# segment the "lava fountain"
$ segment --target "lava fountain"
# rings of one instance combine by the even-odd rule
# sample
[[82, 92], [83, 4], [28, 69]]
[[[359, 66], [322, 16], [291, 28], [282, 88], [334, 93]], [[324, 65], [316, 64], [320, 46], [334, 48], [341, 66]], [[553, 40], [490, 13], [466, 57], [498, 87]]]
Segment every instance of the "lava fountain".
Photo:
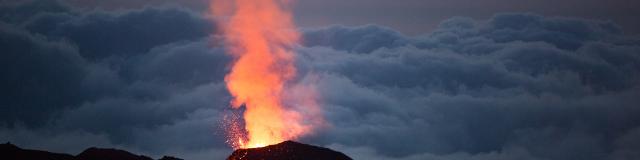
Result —
[[[234, 58], [230, 72], [225, 76], [226, 87], [233, 97], [231, 105], [234, 109], [245, 108], [242, 118], [244, 120], [243, 127], [239, 127], [241, 123], [234, 121], [226, 127], [230, 135], [227, 141], [234, 149], [261, 147], [297, 138], [309, 132], [313, 126], [306, 122], [302, 112], [293, 108], [300, 106], [287, 106], [285, 102], [286, 97], [285, 93], [291, 85], [291, 81], [296, 77], [295, 55], [293, 48], [298, 42], [300, 35], [293, 22], [290, 7], [290, 0], [212, 0], [211, 10], [224, 37], [228, 51]], [[306, 95], [301, 101], [313, 108], [315, 98]]]

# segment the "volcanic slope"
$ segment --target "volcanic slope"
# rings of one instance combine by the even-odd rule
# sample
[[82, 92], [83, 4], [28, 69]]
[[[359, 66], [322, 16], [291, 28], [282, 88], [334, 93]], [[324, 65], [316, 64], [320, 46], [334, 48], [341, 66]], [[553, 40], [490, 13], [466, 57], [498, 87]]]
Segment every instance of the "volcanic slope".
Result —
[[226, 160], [352, 160], [351, 158], [340, 152], [334, 151], [330, 149], [300, 143], [291, 141], [287, 141], [277, 144], [259, 148], [239, 149], [233, 152]]

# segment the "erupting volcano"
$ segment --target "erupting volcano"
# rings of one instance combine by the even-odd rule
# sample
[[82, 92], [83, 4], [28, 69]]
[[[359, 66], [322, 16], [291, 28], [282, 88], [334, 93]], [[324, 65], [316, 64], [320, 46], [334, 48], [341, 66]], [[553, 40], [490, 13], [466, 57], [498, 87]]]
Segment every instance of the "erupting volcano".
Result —
[[315, 98], [313, 92], [303, 92], [307, 95], [296, 95], [303, 98], [296, 99], [296, 103], [285, 103], [286, 92], [292, 88], [292, 81], [296, 78], [295, 54], [293, 50], [299, 39], [299, 34], [293, 22], [289, 6], [290, 0], [214, 0], [211, 6], [212, 12], [223, 34], [229, 52], [234, 58], [231, 70], [225, 77], [226, 86], [233, 97], [231, 104], [234, 109], [244, 108], [243, 118], [244, 123], [236, 121], [227, 122], [227, 131], [230, 135], [227, 142], [235, 149], [262, 147], [294, 139], [311, 131], [313, 124], [305, 116], [309, 114], [317, 114]]

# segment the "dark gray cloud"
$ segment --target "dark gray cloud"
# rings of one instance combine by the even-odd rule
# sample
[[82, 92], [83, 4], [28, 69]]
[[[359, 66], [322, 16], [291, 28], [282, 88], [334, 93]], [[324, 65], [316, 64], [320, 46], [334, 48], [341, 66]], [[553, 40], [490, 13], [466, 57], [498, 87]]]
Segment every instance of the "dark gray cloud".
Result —
[[27, 3], [21, 3], [24, 1], [0, 1], [0, 17], [3, 22], [16, 23], [21, 23], [28, 20], [32, 17], [40, 14], [55, 13], [63, 13], [68, 11], [69, 7], [52, 0], [44, 0], [40, 1], [34, 1]]
[[51, 42], [40, 36], [36, 36], [24, 31], [17, 29], [10, 25], [0, 23], [0, 47], [3, 53], [0, 66], [2, 77], [0, 85], [3, 89], [1, 101], [3, 122], [13, 123], [19, 121], [26, 123], [41, 123], [42, 118], [57, 108], [61, 108], [80, 103], [79, 99], [83, 97], [81, 86], [79, 85], [86, 71], [84, 67], [86, 64], [85, 60], [81, 57], [76, 49], [67, 43], [61, 42]]
[[42, 34], [53, 39], [65, 39], [74, 42], [83, 55], [83, 56], [91, 59], [98, 58], [103, 58], [109, 56], [129, 56], [146, 52], [151, 48], [160, 45], [180, 41], [194, 40], [204, 37], [211, 32], [214, 25], [202, 18], [184, 10], [176, 9], [161, 9], [150, 8], [142, 10], [116, 14], [100, 12], [78, 15], [74, 16], [73, 13], [41, 14], [25, 23], [24, 27], [32, 32]]
[[[339, 25], [303, 29], [303, 44], [297, 48], [299, 72], [298, 83], [315, 83], [328, 125], [301, 141], [330, 147], [345, 152], [356, 159], [407, 160], [434, 159], [529, 159], [638, 159], [640, 150], [640, 107], [640, 38], [623, 33], [615, 23], [595, 20], [513, 13], [496, 15], [486, 21], [460, 17], [445, 20], [433, 32], [420, 36], [408, 37], [393, 29], [376, 25], [349, 27]], [[0, 85], [4, 89], [1, 94], [0, 140], [11, 141], [22, 146], [63, 152], [76, 153], [89, 146], [116, 147], [156, 156], [168, 154], [191, 159], [223, 159], [229, 152], [220, 125], [223, 114], [231, 112], [228, 105], [230, 99], [223, 82], [230, 58], [213, 32], [215, 27], [203, 17], [185, 9], [149, 7], [123, 11], [80, 11], [49, 0], [3, 8], [0, 25]]]
[[325, 29], [315, 30], [312, 29], [305, 32], [302, 40], [304, 45], [309, 46], [326, 46], [338, 50], [343, 50], [358, 53], [367, 53], [382, 47], [390, 48], [405, 45], [407, 44], [406, 39], [399, 33], [390, 29], [372, 25], [355, 28], [350, 28], [342, 26], [333, 26]]
[[[222, 81], [229, 58], [209, 35], [215, 26], [200, 16], [180, 8], [148, 8], [123, 12], [81, 11], [50, 1], [39, 1], [17, 6], [12, 10], [5, 10], [11, 19], [3, 20], [0, 26], [2, 58], [2, 85], [5, 90], [2, 94], [2, 113], [0, 134], [3, 140], [10, 141], [29, 147], [75, 153], [93, 145], [123, 148], [153, 155], [170, 154], [197, 158], [198, 154], [220, 157], [229, 150], [224, 143], [223, 132], [219, 130], [220, 113], [226, 109], [230, 99]], [[60, 6], [61, 10], [40, 10], [48, 5]], [[22, 10], [38, 10], [38, 14], [18, 14]]]
[[[420, 37], [393, 37], [364, 50], [349, 48], [373, 43], [380, 34], [394, 35], [392, 30], [373, 26], [352, 28], [336, 26], [305, 32], [306, 47], [300, 49], [303, 59], [301, 64], [321, 75], [320, 86], [327, 109], [329, 119], [335, 120], [333, 129], [316, 138], [321, 142], [328, 141], [339, 144], [335, 147], [353, 146], [353, 153], [364, 159], [368, 157], [390, 157], [404, 159], [428, 159], [443, 156], [435, 159], [455, 159], [459, 154], [468, 155], [458, 158], [473, 159], [480, 157], [495, 159], [486, 153], [497, 154], [501, 157], [519, 157], [505, 154], [523, 154], [521, 159], [615, 159], [620, 148], [611, 147], [622, 135], [629, 134], [638, 127], [640, 120], [635, 115], [640, 111], [637, 107], [640, 49], [635, 39], [621, 34], [614, 24], [598, 21], [564, 18], [549, 18], [528, 14], [500, 14], [485, 22], [481, 22], [466, 18], [456, 18], [443, 22], [439, 29], [428, 35]], [[343, 35], [353, 35], [348, 39], [365, 39], [345, 42]], [[336, 36], [335, 32], [351, 32]]]

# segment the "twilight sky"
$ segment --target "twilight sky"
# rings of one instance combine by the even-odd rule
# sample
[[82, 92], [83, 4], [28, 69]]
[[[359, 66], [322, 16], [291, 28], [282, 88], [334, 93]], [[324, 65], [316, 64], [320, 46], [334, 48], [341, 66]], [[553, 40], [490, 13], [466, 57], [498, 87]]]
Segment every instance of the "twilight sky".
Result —
[[[301, 45], [296, 47], [298, 72], [295, 83], [315, 83], [329, 126], [299, 141], [339, 150], [356, 159], [403, 160], [488, 160], [503, 159], [540, 160], [627, 160], [640, 159], [640, 48], [640, 23], [634, 15], [640, 15], [637, 2], [584, 0], [526, 1], [501, 0], [485, 1], [459, 0], [452, 1], [410, 0], [397, 1], [381, 0], [301, 0], [296, 3], [295, 16], [303, 35]], [[158, 158], [163, 155], [172, 155], [191, 160], [222, 159], [231, 153], [220, 125], [224, 114], [232, 112], [228, 103], [231, 98], [225, 88], [223, 76], [228, 72], [230, 58], [216, 33], [215, 24], [203, 17], [206, 1], [148, 0], [112, 0], [22, 1], [0, 0], [0, 142], [9, 141], [23, 147], [76, 154], [91, 146], [120, 148]]]
[[[514, 12], [529, 12], [549, 16], [570, 16], [612, 21], [618, 24], [627, 32], [635, 34], [640, 33], [640, 23], [636, 15], [640, 15], [640, 10], [636, 9], [640, 6], [640, 1], [620, 0], [609, 0], [605, 1], [599, 0], [296, 0], [295, 10], [296, 22], [303, 27], [312, 27], [323, 26], [332, 24], [353, 25], [378, 24], [391, 27], [409, 35], [424, 34], [436, 29], [440, 22], [454, 16], [461, 16], [482, 19], [488, 19], [497, 13]], [[121, 9], [139, 8], [150, 5], [164, 5], [169, 4], [187, 7], [199, 11], [207, 10], [208, 0], [76, 0], [64, 0], [74, 5], [88, 8]]]

